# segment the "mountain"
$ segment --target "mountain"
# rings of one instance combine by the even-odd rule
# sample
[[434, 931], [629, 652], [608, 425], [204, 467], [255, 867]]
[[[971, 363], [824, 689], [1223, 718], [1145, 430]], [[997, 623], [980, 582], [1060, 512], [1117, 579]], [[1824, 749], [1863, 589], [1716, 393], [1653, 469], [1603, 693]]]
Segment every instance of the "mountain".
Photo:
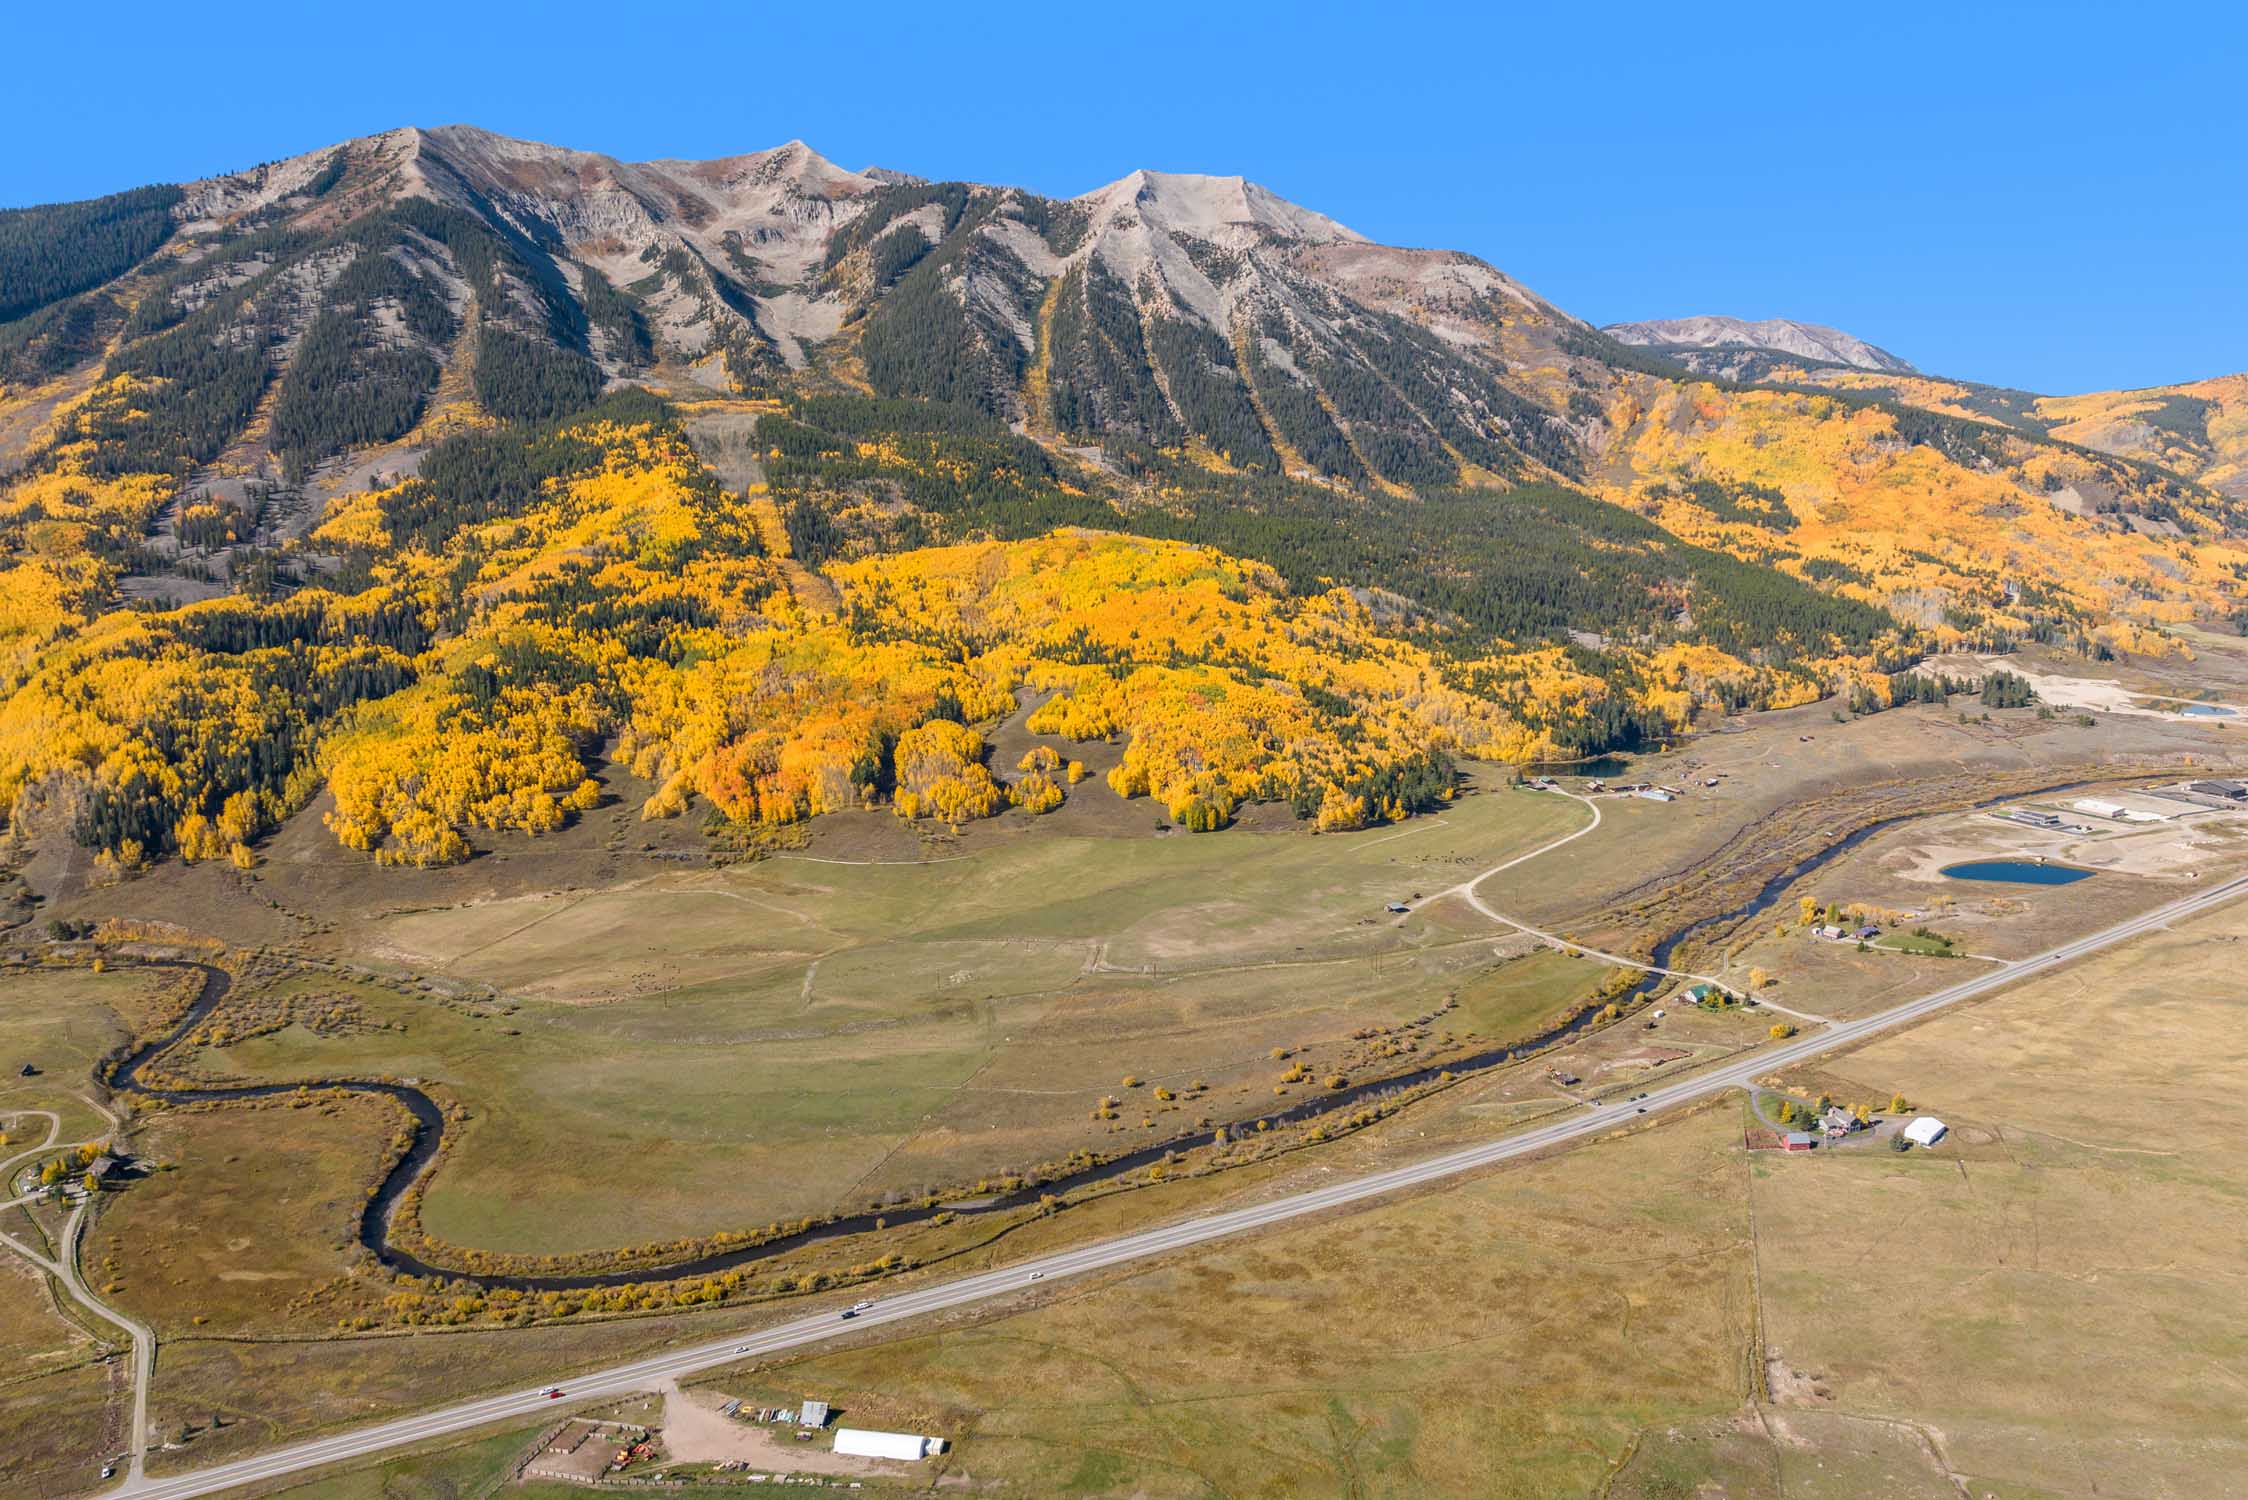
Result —
[[[1140, 172], [1067, 203], [974, 184], [932, 184], [840, 169], [799, 143], [722, 161], [629, 163], [457, 127], [398, 130], [173, 191], [174, 238], [127, 280], [91, 290], [56, 281], [52, 301], [0, 338], [0, 367], [18, 387], [53, 377], [121, 334], [112, 367], [160, 369], [185, 356], [174, 330], [195, 316], [195, 342], [222, 336], [230, 355], [197, 352], [199, 384], [225, 386], [224, 403], [177, 419], [195, 433], [168, 462], [209, 463], [269, 394], [277, 422], [263, 445], [292, 478], [348, 446], [398, 437], [417, 421], [446, 368], [471, 372], [479, 402], [502, 417], [549, 415], [661, 359], [716, 387], [757, 388], [808, 371], [887, 394], [964, 401], [1004, 412], [1035, 430], [1138, 439], [1161, 447], [1196, 440], [1241, 467], [1371, 483], [1450, 481], [1467, 464], [1506, 476], [1569, 468], [1574, 453], [1559, 422], [1494, 379], [1494, 328], [1578, 325], [1472, 256], [1383, 248], [1243, 180]], [[87, 235], [60, 210], [47, 213], [58, 245]]]
[[[1445, 755], [1574, 756], [1673, 737], [1715, 713], [1837, 696], [1869, 709], [1925, 650], [2040, 640], [2086, 652], [2177, 650], [2169, 625], [2231, 615], [2240, 510], [2181, 463], [2222, 479], [2239, 436], [2222, 393], [2039, 416], [2009, 392], [1949, 405], [1912, 395], [1928, 378], [1756, 351], [1800, 379], [1712, 379], [1592, 328], [1471, 254], [1384, 246], [1244, 179], [1139, 171], [1075, 198], [837, 167], [800, 142], [709, 162], [631, 162], [454, 127], [396, 130], [218, 178], [0, 214], [0, 792], [10, 838], [69, 834], [121, 868], [168, 855], [254, 859], [261, 834], [315, 803], [341, 843], [411, 863], [465, 858], [480, 830], [548, 831], [585, 803], [605, 762], [648, 780], [650, 817], [703, 807], [733, 827], [766, 827], [869, 802], [952, 821], [1067, 795], [1052, 766], [988, 767], [970, 725], [1038, 700], [1034, 732], [1127, 742], [1110, 784], [1192, 827], [1222, 826], [1243, 801], [1280, 801], [1332, 828], [1402, 816], [1441, 797]], [[2060, 435], [2112, 431], [2115, 452]]]
[[1697, 372], [1732, 379], [1755, 378], [1742, 372], [1757, 368], [1756, 355], [1781, 355], [1797, 360], [1899, 374], [1917, 373], [1911, 364], [1884, 350], [1834, 328], [1785, 319], [1747, 321], [1731, 317], [1699, 316], [1687, 318], [1611, 324], [1601, 330], [1620, 342], [1666, 354]]

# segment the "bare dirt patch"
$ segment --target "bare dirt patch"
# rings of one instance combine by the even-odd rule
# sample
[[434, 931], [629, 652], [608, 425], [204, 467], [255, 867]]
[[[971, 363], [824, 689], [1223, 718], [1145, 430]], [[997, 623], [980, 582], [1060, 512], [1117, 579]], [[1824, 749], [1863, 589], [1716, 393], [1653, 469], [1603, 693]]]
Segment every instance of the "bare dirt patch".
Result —
[[912, 1466], [833, 1453], [831, 1437], [824, 1433], [807, 1441], [796, 1441], [792, 1429], [758, 1425], [735, 1420], [719, 1411], [724, 1401], [712, 1392], [672, 1390], [666, 1392], [662, 1431], [664, 1448], [671, 1461], [689, 1463], [746, 1463], [754, 1469], [863, 1476], [901, 1473]]

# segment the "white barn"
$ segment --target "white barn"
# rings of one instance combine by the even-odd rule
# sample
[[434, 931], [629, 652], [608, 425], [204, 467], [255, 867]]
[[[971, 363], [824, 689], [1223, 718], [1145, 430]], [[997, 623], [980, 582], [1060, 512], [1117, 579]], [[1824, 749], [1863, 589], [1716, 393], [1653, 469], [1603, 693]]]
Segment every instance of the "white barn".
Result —
[[1948, 1133], [1948, 1128], [1944, 1122], [1934, 1116], [1919, 1116], [1912, 1120], [1903, 1131], [1905, 1138], [1917, 1145], [1925, 1147], [1934, 1145]]
[[916, 1461], [944, 1450], [944, 1440], [916, 1435], [847, 1428], [836, 1430], [833, 1451], [839, 1454], [910, 1461]]

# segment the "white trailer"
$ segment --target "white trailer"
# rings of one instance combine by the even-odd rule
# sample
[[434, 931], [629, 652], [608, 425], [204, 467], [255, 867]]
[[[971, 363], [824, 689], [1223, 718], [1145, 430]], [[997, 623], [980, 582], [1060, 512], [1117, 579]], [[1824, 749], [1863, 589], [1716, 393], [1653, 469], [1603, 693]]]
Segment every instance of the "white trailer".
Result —
[[917, 1435], [848, 1428], [840, 1428], [836, 1431], [833, 1450], [838, 1454], [909, 1461], [916, 1461], [944, 1450], [944, 1440]]

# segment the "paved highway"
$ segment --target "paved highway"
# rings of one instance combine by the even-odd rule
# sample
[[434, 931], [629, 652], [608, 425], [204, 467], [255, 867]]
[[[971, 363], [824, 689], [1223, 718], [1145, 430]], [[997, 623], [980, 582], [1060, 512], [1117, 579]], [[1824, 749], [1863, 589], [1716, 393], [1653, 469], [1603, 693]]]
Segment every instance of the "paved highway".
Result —
[[[1425, 1161], [1336, 1183], [1247, 1208], [1205, 1215], [882, 1298], [870, 1309], [847, 1322], [832, 1311], [795, 1319], [767, 1329], [561, 1379], [569, 1404], [642, 1392], [666, 1378], [678, 1378], [743, 1358], [791, 1351], [848, 1333], [901, 1322], [1022, 1290], [1035, 1274], [1041, 1284], [1187, 1248], [1381, 1196], [1586, 1139], [1636, 1120], [1638, 1106], [1623, 1103], [1571, 1114], [1566, 1120]], [[1754, 1078], [1851, 1044], [2078, 959], [2248, 893], [2245, 875], [2035, 956], [1992, 970], [1879, 1015], [1831, 1024], [1827, 1029], [1756, 1051], [1730, 1064], [1651, 1091], [1642, 1105], [1648, 1113], [1684, 1105], [1748, 1083]], [[131, 1481], [114, 1493], [137, 1500], [187, 1500], [504, 1421], [527, 1421], [560, 1408], [541, 1388], [486, 1397], [180, 1475]]]

